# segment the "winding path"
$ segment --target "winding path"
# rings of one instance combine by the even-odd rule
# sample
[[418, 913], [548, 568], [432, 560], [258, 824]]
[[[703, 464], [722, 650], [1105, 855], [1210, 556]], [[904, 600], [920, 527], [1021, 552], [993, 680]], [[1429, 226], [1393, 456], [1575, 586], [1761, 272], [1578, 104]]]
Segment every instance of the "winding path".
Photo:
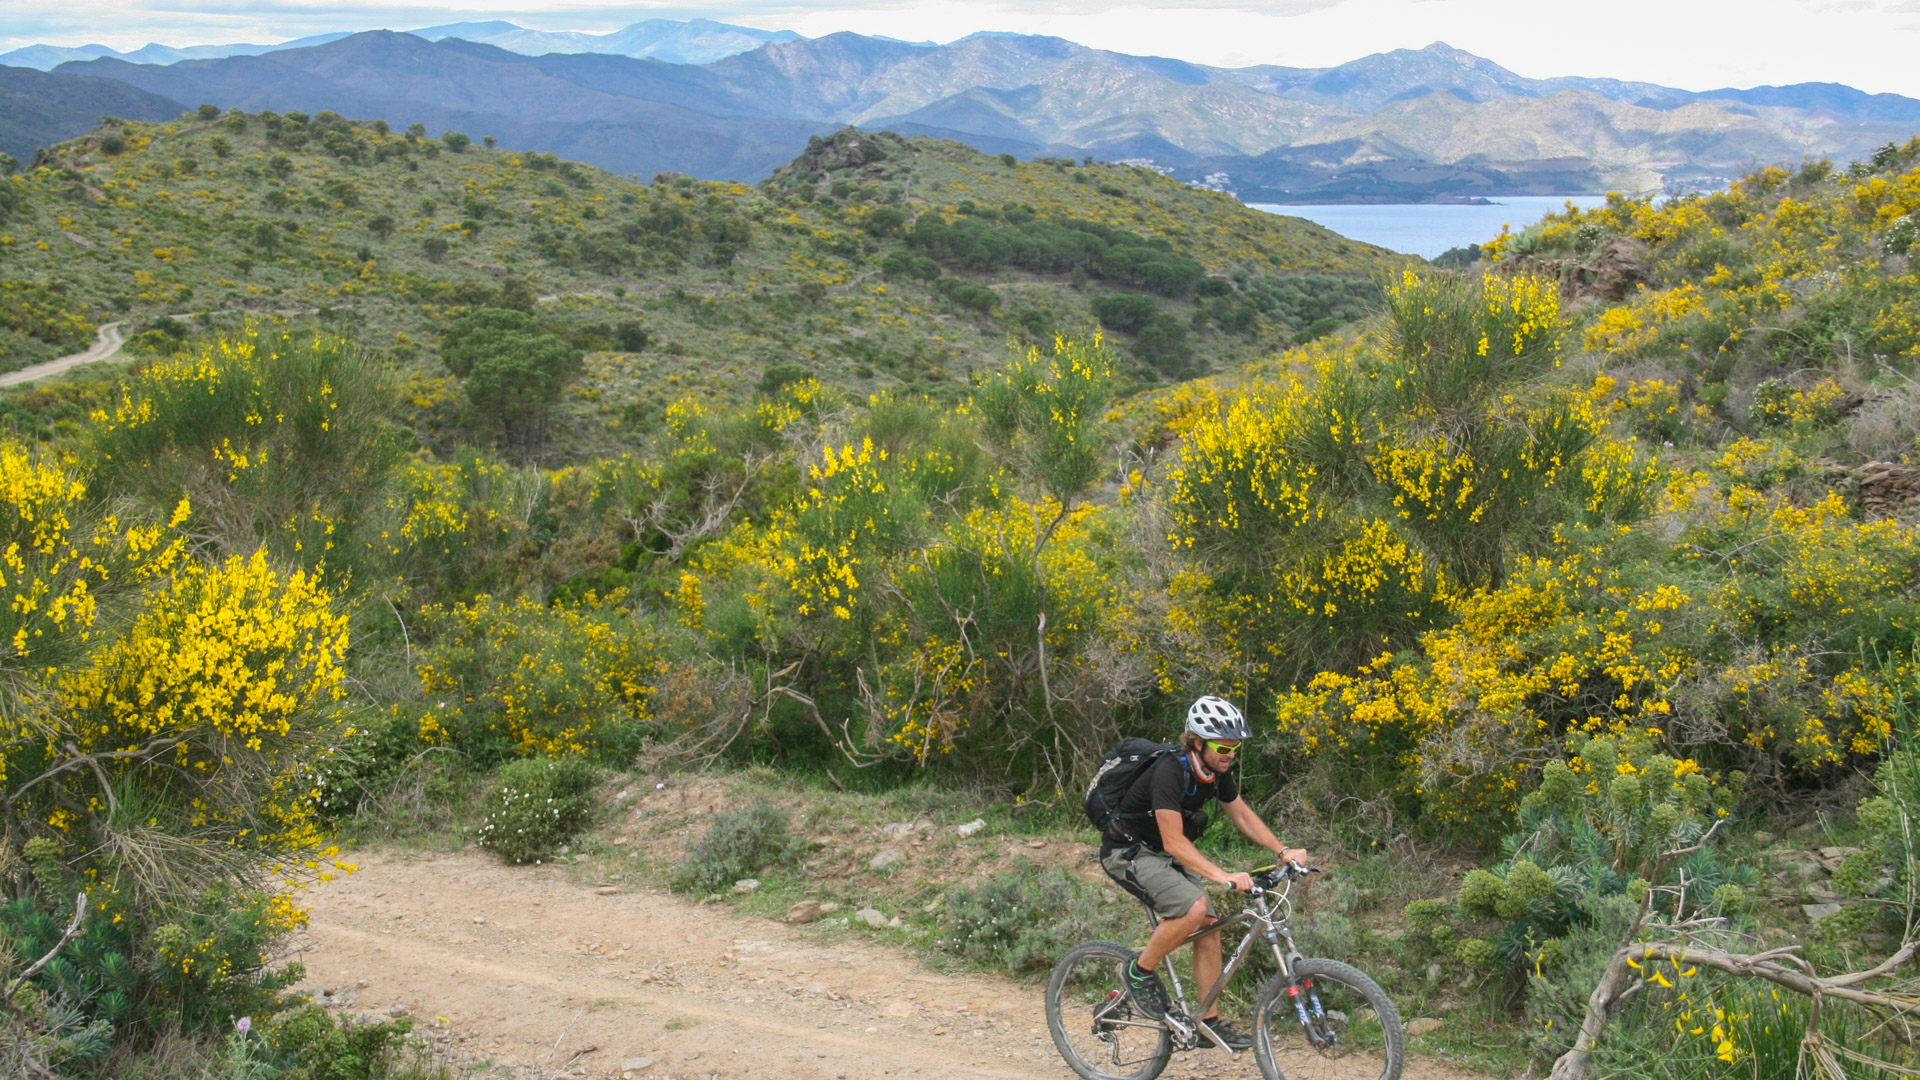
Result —
[[125, 342], [120, 329], [124, 324], [120, 322], [102, 324], [98, 329], [95, 345], [84, 351], [0, 375], [0, 387], [19, 385], [54, 376], [82, 364], [104, 361], [114, 358]]

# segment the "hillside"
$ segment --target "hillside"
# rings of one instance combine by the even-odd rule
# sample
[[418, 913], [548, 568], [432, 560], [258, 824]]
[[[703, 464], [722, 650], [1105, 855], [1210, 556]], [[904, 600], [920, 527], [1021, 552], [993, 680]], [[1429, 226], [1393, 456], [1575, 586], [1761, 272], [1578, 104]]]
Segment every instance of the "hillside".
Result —
[[[0, 397], [0, 522], [14, 602], [0, 610], [0, 789], [12, 811], [0, 856], [27, 869], [0, 910], [0, 962], [24, 979], [6, 1051], [40, 1074], [114, 1080], [163, 1053], [179, 1076], [322, 1075], [356, 1048], [370, 1080], [448, 1076], [414, 1046], [502, 1058], [502, 1035], [564, 1064], [668, 1047], [677, 1075], [713, 1066], [721, 1003], [755, 973], [756, 1018], [865, 1020], [874, 992], [840, 983], [853, 934], [889, 937], [955, 964], [1038, 978], [1078, 940], [1137, 940], [1141, 916], [1085, 860], [1092, 838], [1074, 798], [1121, 736], [1171, 736], [1198, 695], [1231, 696], [1253, 737], [1193, 749], [1332, 871], [1298, 900], [1300, 947], [1374, 975], [1446, 1073], [1694, 1080], [1802, 1078], [1809, 1048], [1914, 1069], [1917, 1050], [1873, 1010], [1911, 1011], [1920, 869], [1920, 288], [1920, 138], [1844, 167], [1761, 168], [1713, 195], [1616, 198], [1488, 239], [1480, 266], [1450, 272], [1399, 260], [1132, 167], [1022, 160], [850, 128], [813, 141], [758, 188], [665, 175], [646, 187], [560, 160], [322, 116], [219, 113], [109, 126], [0, 184], [0, 310], [10, 357], [132, 313], [137, 361]], [[624, 916], [552, 949], [571, 912], [636, 912], [638, 886], [705, 899], [702, 932], [731, 934], [717, 904], [791, 919], [840, 955], [776, 965], [753, 930], [692, 967], [650, 956]], [[1017, 1018], [975, 1000], [966, 1019], [893, 1001], [860, 1034], [863, 1056], [913, 1022], [973, 1060]], [[492, 891], [478, 912], [410, 893], [426, 846], [483, 848], [441, 864]], [[352, 871], [351, 838], [405, 850], [332, 906], [309, 891]], [[549, 982], [511, 1018], [490, 1001], [554, 965], [607, 975], [606, 992]], [[294, 1008], [268, 959], [300, 949], [334, 1010]], [[1325, 1007], [1355, 1049], [1396, 1046], [1385, 1007]], [[1268, 858], [1218, 824], [1199, 842], [1226, 868]], [[1251, 1019], [1319, 1065], [1297, 1025], [1306, 1003]], [[1088, 1025], [1118, 1001], [1102, 989], [1064, 1002]], [[635, 993], [657, 1046], [602, 1038], [630, 1030]], [[485, 980], [448, 977], [467, 957], [495, 964]], [[347, 984], [377, 949], [399, 962]]]
[[[498, 302], [507, 283], [541, 299], [541, 315], [598, 355], [570, 403], [576, 420], [560, 444], [584, 451], [638, 429], [684, 389], [728, 398], [777, 365], [804, 365], [829, 381], [864, 392], [899, 385], [950, 397], [1005, 354], [1006, 340], [1105, 321], [1136, 360], [1134, 378], [1153, 380], [1240, 362], [1357, 316], [1375, 293], [1371, 277], [1397, 258], [1300, 220], [1249, 211], [1232, 200], [1126, 166], [1007, 163], [955, 144], [844, 132], [817, 144], [764, 189], [666, 176], [648, 186], [551, 158], [390, 132], [330, 116], [229, 115], [107, 129], [55, 149], [45, 166], [9, 182], [17, 204], [0, 240], [5, 278], [75, 318], [41, 326], [20, 318], [4, 363], [10, 370], [85, 342], [84, 325], [122, 318], [172, 334], [257, 317], [309, 318], [352, 333], [416, 374], [421, 402], [445, 397], [446, 374], [432, 357], [440, 329], [465, 309]], [[945, 221], [955, 225], [939, 244], [927, 239]], [[452, 421], [428, 408], [430, 426]]]
[[128, 85], [121, 81], [91, 76], [47, 73], [19, 67], [0, 67], [0, 153], [9, 154], [23, 164], [30, 162], [38, 149], [91, 131], [105, 115], [140, 121], [159, 121], [178, 115], [185, 107], [173, 100]]
[[[1528, 79], [1443, 43], [1369, 56], [1331, 69], [1222, 69], [1089, 48], [1054, 36], [983, 34], [932, 47], [846, 33], [768, 44], [697, 66], [563, 50], [535, 57], [449, 35], [435, 40], [380, 31], [266, 55], [155, 66], [104, 58], [62, 65], [60, 70], [119, 79], [176, 100], [241, 108], [338, 112], [492, 134], [512, 149], [552, 152], [627, 174], [679, 171], [710, 179], [760, 180], [793, 155], [809, 136], [847, 125], [960, 140], [990, 153], [1148, 160], [1186, 181], [1206, 178], [1258, 201], [1372, 200], [1717, 185], [1758, 161], [1797, 163], [1802, 153], [1854, 161], [1911, 133], [1920, 102], [1824, 84], [1702, 94], [1606, 79]], [[463, 31], [484, 42], [515, 40], [490, 24]]]

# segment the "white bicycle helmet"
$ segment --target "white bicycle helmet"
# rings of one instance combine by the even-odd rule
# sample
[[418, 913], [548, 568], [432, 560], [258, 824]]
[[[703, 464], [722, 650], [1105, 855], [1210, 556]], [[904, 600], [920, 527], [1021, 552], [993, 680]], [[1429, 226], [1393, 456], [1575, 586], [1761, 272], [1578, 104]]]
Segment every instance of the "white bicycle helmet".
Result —
[[1198, 698], [1188, 710], [1185, 729], [1205, 739], [1227, 739], [1244, 742], [1251, 739], [1252, 733], [1242, 713], [1228, 701], [1216, 696], [1209, 695]]

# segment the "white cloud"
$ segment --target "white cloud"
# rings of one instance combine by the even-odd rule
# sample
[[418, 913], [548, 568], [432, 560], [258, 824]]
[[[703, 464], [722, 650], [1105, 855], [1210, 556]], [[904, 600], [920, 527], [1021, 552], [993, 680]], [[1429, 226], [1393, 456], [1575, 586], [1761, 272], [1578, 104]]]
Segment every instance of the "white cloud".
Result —
[[1584, 75], [1649, 81], [1692, 89], [1826, 80], [1920, 97], [1920, 29], [1912, 19], [1920, 0], [1614, 0], [1606, 5], [1558, 6], [1531, 0], [1127, 0], [990, 0], [962, 5], [942, 0], [741, 0], [726, 9], [579, 0], [534, 10], [523, 0], [469, 0], [458, 8], [329, 0], [75, 0], [57, 6], [23, 0], [0, 0], [0, 42], [10, 47], [39, 42], [71, 45], [97, 41], [123, 49], [155, 40], [176, 45], [237, 41], [276, 41], [325, 31], [416, 26], [495, 17], [542, 29], [608, 30], [647, 17], [704, 17], [818, 36], [842, 30], [914, 40], [950, 40], [981, 29], [1051, 34], [1100, 48], [1231, 66], [1266, 64], [1328, 67], [1369, 53], [1445, 41], [1529, 76]]

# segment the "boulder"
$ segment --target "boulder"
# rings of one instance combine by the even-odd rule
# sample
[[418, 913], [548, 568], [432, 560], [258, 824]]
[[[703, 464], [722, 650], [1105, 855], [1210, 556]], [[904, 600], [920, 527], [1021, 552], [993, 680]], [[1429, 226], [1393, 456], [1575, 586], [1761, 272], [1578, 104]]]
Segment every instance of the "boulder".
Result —
[[1839, 903], [1819, 903], [1802, 905], [1802, 911], [1810, 923], [1817, 924], [1827, 918], [1840, 914], [1844, 907]]
[[882, 928], [887, 925], [887, 917], [876, 909], [870, 907], [859, 909], [854, 916], [871, 927]]
[[822, 905], [819, 901], [805, 900], [793, 904], [783, 917], [783, 922], [799, 924], [809, 923], [818, 919], [824, 914]]
[[883, 849], [874, 855], [869, 862], [869, 870], [882, 870], [899, 863], [904, 859], [902, 853], [894, 849]]
[[963, 838], [968, 838], [977, 834], [986, 828], [986, 822], [982, 819], [977, 818], [957, 827], [957, 834]]
[[1419, 1017], [1406, 1022], [1405, 1030], [1408, 1034], [1417, 1035], [1425, 1035], [1438, 1030], [1444, 1025], [1440, 1019], [1429, 1017]]

